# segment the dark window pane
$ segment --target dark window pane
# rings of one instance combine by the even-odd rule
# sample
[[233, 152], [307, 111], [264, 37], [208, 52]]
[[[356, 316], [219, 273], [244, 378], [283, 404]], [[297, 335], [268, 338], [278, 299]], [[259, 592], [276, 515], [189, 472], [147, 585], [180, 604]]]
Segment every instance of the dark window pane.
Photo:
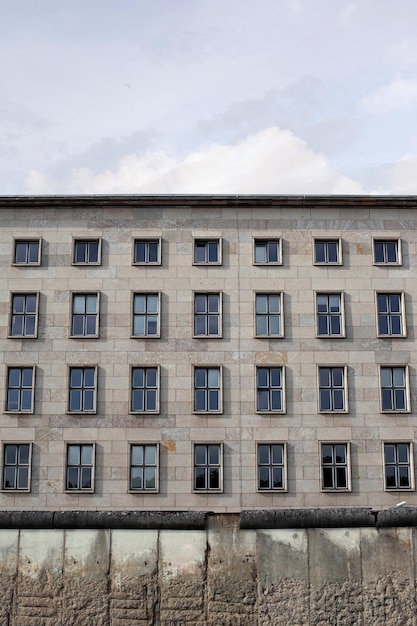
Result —
[[27, 489], [28, 487], [29, 475], [29, 471], [27, 467], [19, 467], [17, 473], [17, 488], [20, 489]]
[[17, 479], [16, 472], [16, 467], [5, 467], [4, 469], [4, 473], [3, 475], [4, 477], [3, 481], [4, 489], [15, 489], [16, 487], [16, 477]]
[[67, 489], [78, 489], [79, 487], [79, 472], [78, 468], [74, 467], [70, 467], [67, 471]]
[[195, 463], [199, 465], [206, 464], [207, 452], [206, 446], [202, 445], [196, 445], [195, 448]]
[[397, 486], [396, 481], [396, 476], [395, 467], [389, 466], [388, 465], [385, 469], [386, 483], [386, 487], [389, 488], [394, 488]]
[[82, 263], [86, 262], [87, 258], [87, 242], [80, 241], [76, 241], [78, 242], [75, 242], [75, 256], [74, 261], [77, 263]]
[[158, 261], [158, 242], [154, 241], [150, 241], [148, 244], [149, 263], [157, 263]]
[[146, 261], [146, 242], [142, 241], [136, 241], [135, 246], [135, 262], [140, 263], [145, 263]]
[[347, 475], [346, 470], [347, 469], [343, 468], [338, 467], [340, 468], [336, 468], [336, 473], [337, 487], [340, 488], [347, 488]]
[[328, 262], [330, 263], [334, 263], [338, 262], [338, 242], [327, 242]]
[[281, 489], [284, 487], [283, 482], [283, 472], [282, 468], [278, 467], [274, 467], [272, 470], [273, 478], [273, 482], [272, 487], [277, 489]]
[[315, 262], [318, 263], [324, 263], [326, 259], [325, 254], [325, 242], [321, 242], [317, 241], [315, 243]]
[[268, 445], [259, 445], [258, 448], [258, 463], [261, 464], [269, 464], [270, 460], [270, 446]]
[[259, 488], [262, 489], [269, 489], [270, 487], [270, 468], [268, 467], [259, 467]]
[[330, 467], [323, 467], [323, 488], [332, 488], [334, 487], [333, 478], [333, 469]]
[[375, 262], [378, 263], [383, 263], [384, 261], [384, 243], [380, 241], [374, 241], [374, 254]]
[[220, 486], [220, 473], [218, 468], [210, 468], [209, 473], [210, 471], [210, 483], [209, 488], [212, 489], [218, 489]]
[[87, 388], [84, 392], [84, 403], [83, 410], [89, 411], [94, 409], [94, 391], [92, 390], [87, 390]]
[[28, 251], [28, 263], [37, 263], [39, 259], [39, 243], [37, 242], [29, 242]]
[[131, 470], [131, 489], [142, 489], [143, 487], [143, 468], [139, 467], [133, 467]]
[[206, 489], [206, 469], [197, 467], [196, 469], [195, 467], [195, 489]]

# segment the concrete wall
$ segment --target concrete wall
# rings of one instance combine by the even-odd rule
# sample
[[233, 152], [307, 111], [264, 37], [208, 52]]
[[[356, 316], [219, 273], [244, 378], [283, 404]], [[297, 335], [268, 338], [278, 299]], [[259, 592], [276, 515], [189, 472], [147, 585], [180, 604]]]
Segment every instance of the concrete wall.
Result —
[[238, 516], [212, 516], [206, 530], [19, 530], [0, 530], [0, 581], [1, 585], [0, 626], [204, 626], [352, 626], [415, 626], [417, 611], [415, 584], [416, 576], [417, 533], [415, 528], [332, 528], [241, 530], [238, 526]]

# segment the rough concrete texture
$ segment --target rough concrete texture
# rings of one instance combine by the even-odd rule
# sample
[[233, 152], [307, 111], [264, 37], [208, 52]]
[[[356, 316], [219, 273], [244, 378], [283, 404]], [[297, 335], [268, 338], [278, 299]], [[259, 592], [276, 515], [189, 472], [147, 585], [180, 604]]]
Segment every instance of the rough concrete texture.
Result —
[[128, 530], [0, 530], [0, 626], [330, 626], [417, 626], [416, 580], [417, 530], [413, 528], [353, 528], [240, 530], [238, 516], [213, 516], [206, 531]]

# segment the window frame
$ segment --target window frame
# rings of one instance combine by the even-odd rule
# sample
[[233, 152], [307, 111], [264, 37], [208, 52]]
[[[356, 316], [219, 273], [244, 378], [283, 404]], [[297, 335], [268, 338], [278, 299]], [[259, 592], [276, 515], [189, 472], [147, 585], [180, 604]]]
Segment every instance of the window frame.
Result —
[[[406, 318], [405, 309], [405, 291], [385, 291], [379, 290], [375, 292], [375, 302], [377, 338], [406, 338], [407, 336]], [[390, 326], [392, 323], [392, 316], [397, 314], [389, 311], [380, 313], [378, 306], [378, 296], [384, 296], [389, 298], [392, 296], [400, 296], [400, 309], [401, 333], [391, 333], [385, 334], [380, 332], [379, 323], [380, 319], [380, 315], [386, 315]]]
[[[343, 266], [343, 250], [342, 241], [341, 237], [323, 236], [313, 237], [313, 266]], [[330, 261], [326, 260], [326, 256], [328, 258], [328, 243], [337, 243], [337, 261]], [[326, 244], [325, 257], [325, 261], [317, 261], [316, 247], [316, 243], [320, 242]]]
[[[315, 291], [315, 310], [316, 332], [316, 337], [321, 339], [344, 338], [346, 337], [345, 318], [345, 306], [344, 291], [323, 291]], [[330, 333], [322, 334], [319, 331], [319, 319], [322, 317], [326, 317], [327, 321], [327, 328], [331, 327], [330, 321], [332, 317], [337, 316], [330, 311], [330, 307], [328, 305], [328, 311], [324, 314], [320, 314], [318, 310], [318, 298], [325, 295], [328, 299], [332, 296], [339, 296], [340, 310], [338, 316], [340, 320], [340, 328], [341, 332], [337, 334]]]
[[[373, 266], [388, 266], [390, 267], [395, 266], [402, 266], [402, 249], [401, 238], [393, 236], [393, 237], [382, 236], [382, 237], [377, 236], [372, 238], [372, 250]], [[379, 243], [383, 245], [383, 257], [385, 258], [387, 255], [386, 249], [386, 245], [390, 243], [396, 243], [397, 261], [377, 261], [376, 258], [375, 244]]]
[[[283, 266], [282, 245], [282, 238], [278, 236], [276, 237], [254, 236], [252, 239], [252, 253], [253, 257], [252, 261], [254, 266]], [[268, 244], [275, 243], [277, 246], [278, 261], [269, 261], [267, 257], [265, 261], [256, 261], [256, 249], [257, 245], [261, 245], [263, 242], [267, 253], [268, 248]], [[266, 252], [265, 257], [269, 256]]]
[[[256, 479], [256, 491], [259, 493], [288, 493], [287, 458], [287, 441], [256, 441], [256, 470], [257, 474]], [[261, 480], [260, 475], [260, 467], [268, 467], [269, 471], [269, 484], [273, 483], [272, 472], [273, 468], [277, 467], [282, 469], [282, 479], [283, 487], [278, 487], [270, 486], [263, 489], [260, 485]], [[269, 446], [269, 459], [271, 459], [271, 452], [272, 446], [282, 446], [282, 463], [278, 464], [271, 461], [268, 463], [260, 463], [260, 446]]]
[[[76, 441], [74, 442], [65, 442], [65, 467], [64, 490], [65, 493], [74, 493], [79, 494], [83, 493], [90, 494], [95, 492], [95, 479], [96, 457], [96, 443], [88, 441], [80, 442]], [[91, 486], [87, 488], [80, 487], [72, 488], [69, 487], [69, 467], [87, 468], [91, 467], [91, 476], [90, 478]], [[69, 447], [80, 447], [80, 464], [69, 464]], [[81, 463], [81, 448], [88, 446], [92, 448], [91, 457], [92, 455], [92, 461], [91, 465]], [[78, 483], [82, 479], [79, 476]]]
[[[162, 240], [160, 236], [136, 236], [133, 238], [132, 251], [132, 266], [162, 266], [162, 252], [161, 248]], [[143, 242], [147, 244], [146, 253], [146, 258], [149, 258], [149, 243], [158, 243], [157, 254], [157, 261], [151, 261], [147, 260], [143, 261], [136, 261], [136, 243]]]
[[[101, 237], [87, 236], [83, 236], [79, 237], [73, 237], [72, 254], [72, 266], [101, 266], [102, 262], [102, 256], [101, 258], [102, 248], [102, 241]], [[87, 260], [83, 261], [76, 261], [76, 251], [78, 243], [85, 243], [87, 247], [86, 252]], [[96, 243], [98, 247], [97, 252], [97, 261], [88, 261], [89, 251], [89, 244]]]
[[[332, 364], [321, 364], [317, 366], [317, 378], [318, 400], [318, 414], [345, 414], [349, 413], [348, 398], [348, 365]], [[343, 392], [343, 402], [344, 406], [343, 409], [333, 409], [335, 408], [325, 409], [321, 409], [321, 389], [329, 389], [331, 394], [332, 406], [334, 403], [334, 391], [340, 389], [340, 387], [330, 385], [329, 387], [320, 387], [320, 369], [328, 369], [330, 370], [341, 369], [343, 373], [343, 387], [341, 388]], [[332, 372], [330, 376], [333, 376]]]
[[[222, 338], [222, 330], [223, 322], [222, 318], [223, 300], [223, 292], [193, 291], [193, 338], [198, 339], [215, 339]], [[196, 334], [196, 325], [197, 319], [205, 318], [205, 327], [208, 332], [209, 329], [209, 320], [212, 316], [217, 318], [218, 322], [218, 329], [220, 331], [216, 334], [211, 334], [207, 333], [203, 334]], [[218, 296], [218, 313], [212, 315], [208, 310], [208, 300], [210, 296]], [[196, 311], [196, 300], [198, 296], [204, 296], [206, 299], [206, 312], [200, 314], [200, 313]]]
[[[129, 442], [129, 456], [128, 460], [129, 464], [128, 471], [129, 478], [128, 489], [128, 493], [137, 494], [146, 494], [159, 493], [159, 483], [160, 461], [160, 447], [159, 442], [149, 441], [133, 442]], [[143, 468], [142, 481], [143, 486], [145, 483], [144, 476], [145, 468], [150, 467], [155, 468], [155, 488], [147, 488], [144, 486], [141, 488], [136, 488], [132, 487], [132, 483], [133, 479], [132, 475], [132, 471], [135, 467], [139, 467]], [[132, 459], [132, 449], [136, 446], [143, 448], [142, 457], [143, 455], [143, 464], [133, 464]], [[155, 465], [145, 463], [145, 448], [152, 446], [155, 447], [155, 453], [156, 461]]]
[[[68, 392], [67, 407], [66, 414], [80, 414], [93, 415], [97, 413], [97, 403], [98, 381], [98, 365], [71, 365], [68, 369]], [[80, 389], [83, 397], [85, 390], [93, 390], [93, 409], [87, 409], [81, 408], [85, 405], [83, 400], [82, 407], [79, 409], [71, 409], [71, 390]], [[83, 383], [81, 387], [71, 387], [71, 375], [74, 370], [82, 370], [83, 374], [82, 375]], [[94, 386], [92, 387], [84, 385], [84, 377], [86, 370], [94, 370]]]
[[[70, 318], [71, 322], [69, 338], [74, 339], [88, 340], [89, 339], [98, 339], [100, 332], [100, 291], [71, 291], [70, 296], [70, 307], [71, 305]], [[96, 314], [90, 314], [86, 312], [82, 314], [78, 313], [74, 313], [74, 302], [76, 297], [82, 297], [86, 298], [89, 296], [96, 296]], [[74, 316], [84, 317], [83, 325], [86, 327], [86, 321], [88, 316], [95, 316], [95, 334], [73, 334], [74, 326]]]
[[[38, 329], [39, 307], [39, 292], [17, 292], [13, 291], [10, 295], [9, 320], [8, 325], [8, 338], [13, 339], [36, 339], [38, 336]], [[34, 334], [12, 334], [13, 326], [13, 319], [15, 315], [13, 310], [15, 297], [25, 297], [25, 310], [26, 308], [26, 298], [29, 296], [35, 296], [36, 299], [35, 314], [29, 313], [18, 314], [24, 319], [24, 323], [26, 326], [26, 317], [30, 315], [34, 315], [35, 319], [35, 323]]]
[[[223, 252], [222, 237], [214, 236], [193, 236], [193, 255], [192, 266], [221, 266], [223, 263]], [[209, 259], [208, 248], [205, 249], [205, 261], [196, 261], [196, 248], [197, 244], [203, 244], [208, 247], [208, 245], [216, 242], [217, 246], [217, 251], [218, 257], [217, 261], [210, 261]]]
[[[192, 405], [193, 409], [192, 414], [208, 415], [219, 415], [223, 413], [223, 366], [215, 364], [213, 365], [209, 364], [207, 365], [193, 365], [193, 398]], [[207, 408], [198, 410], [196, 407], [196, 393], [197, 389], [205, 389], [205, 404]], [[214, 390], [218, 389], [218, 409], [209, 409], [209, 389]], [[210, 387], [208, 384], [208, 376], [209, 370], [214, 370], [214, 369], [218, 371], [219, 387]], [[196, 374], [197, 370], [206, 370], [206, 377], [207, 383], [205, 387], [196, 387]]]
[[[14, 237], [13, 242], [12, 262], [11, 265], [17, 267], [38, 267], [41, 265], [42, 255], [42, 237]], [[37, 261], [33, 261], [31, 262], [27, 261], [23, 262], [18, 262], [16, 259], [17, 245], [23, 243], [27, 244], [34, 243], [38, 243], [38, 257]]]
[[[285, 365], [281, 364], [266, 364], [264, 365], [255, 365], [255, 387], [256, 391], [255, 404], [255, 414], [261, 414], [271, 415], [276, 414], [286, 414], [286, 380]], [[268, 404], [271, 404], [271, 394], [274, 389], [279, 390], [281, 397], [281, 409], [259, 409], [259, 398], [258, 394], [260, 390], [268, 390]], [[258, 372], [261, 370], [268, 370], [268, 387], [260, 387], [258, 383]], [[271, 371], [276, 369], [280, 370], [281, 386], [271, 386], [270, 381], [271, 375]]]
[[[13, 441], [2, 441], [2, 479], [0, 491], [4, 493], [11, 493], [15, 494], [20, 493], [30, 493], [31, 489], [32, 461], [32, 457], [33, 443], [28, 441], [21, 441], [17, 442]], [[17, 471], [15, 478], [15, 485], [18, 481], [17, 479], [19, 471], [19, 468], [27, 468], [27, 487], [23, 488], [19, 488], [18, 486], [10, 487], [5, 487], [6, 478], [5, 474], [6, 467], [15, 467]], [[18, 450], [17, 463], [6, 465], [6, 448], [9, 446], [17, 446]], [[21, 446], [29, 446], [29, 456], [27, 464], [19, 464], [18, 458], [19, 456], [19, 450]]]
[[[208, 442], [193, 442], [192, 445], [192, 492], [197, 494], [202, 493], [208, 494], [211, 493], [224, 493], [224, 486], [223, 482], [224, 478], [224, 447], [223, 442], [215, 441], [210, 441]], [[218, 477], [219, 479], [219, 487], [214, 488], [209, 486], [208, 481], [209, 473], [208, 475], [209, 467], [218, 468], [219, 473]], [[203, 467], [207, 469], [204, 488], [196, 488], [196, 469], [199, 467]], [[210, 445], [218, 447], [219, 459], [219, 464], [210, 464], [208, 460], [208, 453]], [[206, 449], [206, 453], [207, 463], [203, 464], [196, 464], [196, 450], [197, 446], [204, 446]]]
[[[129, 413], [142, 415], [151, 414], [160, 414], [160, 365], [151, 364], [141, 365], [130, 365], [130, 392]], [[143, 389], [144, 399], [144, 406], [146, 403], [146, 391], [156, 389], [156, 409], [133, 409], [133, 397], [134, 389]], [[144, 387], [133, 387], [134, 370], [143, 370], [144, 374]], [[146, 380], [147, 372], [151, 370], [156, 370], [156, 387], [152, 387], [146, 386]]]
[[[378, 364], [379, 393], [380, 413], [387, 413], [396, 414], [401, 413], [411, 413], [411, 393], [409, 379], [409, 366], [406, 364]], [[402, 369], [404, 372], [404, 378], [405, 384], [404, 389], [404, 393], [406, 408], [404, 409], [399, 409], [393, 408], [389, 409], [383, 408], [383, 389], [390, 389], [394, 391], [397, 389], [403, 389], [403, 386], [395, 386], [393, 383], [390, 387], [382, 385], [382, 370], [384, 369], [391, 370], [391, 379], [393, 382], [393, 369]], [[393, 395], [394, 401], [395, 405], [395, 395]]]
[[[352, 490], [351, 477], [351, 441], [343, 441], [327, 440], [325, 441], [319, 441], [320, 476], [320, 488], [322, 493], [330, 493], [351, 492]], [[337, 468], [345, 468], [346, 486], [344, 487], [334, 486], [337, 481]], [[334, 460], [336, 456], [335, 450], [336, 446], [344, 446], [346, 462], [344, 463], [338, 463]], [[332, 463], [325, 464], [323, 457], [323, 446], [327, 446], [332, 446]], [[324, 472], [325, 467], [328, 467], [332, 469], [332, 487], [325, 487]]]
[[[414, 446], [413, 441], [407, 440], [382, 440], [382, 466], [383, 472], [384, 492], [401, 492], [408, 491], [410, 492], [415, 491], [415, 480], [414, 457]], [[398, 486], [399, 478], [397, 471], [396, 473], [396, 487], [389, 487], [387, 484], [387, 473], [386, 475], [387, 466], [391, 466], [395, 465], [392, 463], [387, 464], [385, 456], [385, 447], [393, 444], [396, 448], [396, 456], [397, 454], [397, 445], [407, 445], [408, 447], [409, 464], [403, 464], [396, 461], [395, 466], [397, 468], [401, 466], [407, 465], [409, 469], [410, 485], [411, 486], [405, 487]]]
[[[284, 338], [284, 292], [266, 291], [256, 291], [254, 294], [254, 321], [255, 319], [254, 337], [261, 339], [272, 339], [276, 338], [279, 339]], [[270, 317], [275, 316], [279, 317], [279, 326], [280, 332], [277, 334], [273, 333], [263, 334], [259, 334], [257, 331], [258, 316], [266, 317], [267, 319], [268, 331], [270, 327]], [[268, 309], [267, 313], [257, 313], [257, 305], [258, 297], [261, 297], [265, 295], [268, 299]], [[269, 312], [269, 296], [275, 296], [279, 298], [279, 306], [280, 310], [278, 314]]]
[[[131, 327], [131, 338], [136, 339], [159, 339], [161, 336], [161, 291], [135, 291], [132, 292], [131, 303], [132, 320]], [[148, 325], [148, 318], [152, 315], [157, 317], [157, 331], [154, 335], [147, 332], [143, 334], [135, 334], [134, 332], [135, 320], [137, 316], [145, 319], [146, 332]], [[136, 296], [141, 296], [146, 298], [146, 312], [143, 314], [135, 314], [135, 302]], [[148, 296], [157, 296], [158, 309], [156, 315], [148, 312]]]
[[[11, 415], [18, 414], [33, 414], [34, 412], [36, 366], [34, 365], [6, 365], [6, 382], [5, 407], [4, 412]], [[31, 405], [29, 409], [9, 409], [9, 392], [14, 389], [19, 389], [19, 408], [22, 404], [22, 400], [23, 390], [27, 389], [31, 389], [31, 397], [30, 395]], [[21, 384], [17, 387], [10, 387], [10, 374], [11, 370], [20, 370], [20, 379], [21, 379], [23, 370], [31, 370], [32, 372], [31, 380], [32, 384], [31, 387], [26, 387]]]

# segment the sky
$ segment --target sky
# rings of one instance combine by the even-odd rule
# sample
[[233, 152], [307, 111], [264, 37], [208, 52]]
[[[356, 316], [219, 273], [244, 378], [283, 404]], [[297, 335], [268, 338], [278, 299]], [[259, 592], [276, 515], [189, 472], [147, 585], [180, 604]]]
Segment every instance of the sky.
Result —
[[417, 194], [417, 0], [155, 0], [0, 0], [0, 195], [83, 194]]

